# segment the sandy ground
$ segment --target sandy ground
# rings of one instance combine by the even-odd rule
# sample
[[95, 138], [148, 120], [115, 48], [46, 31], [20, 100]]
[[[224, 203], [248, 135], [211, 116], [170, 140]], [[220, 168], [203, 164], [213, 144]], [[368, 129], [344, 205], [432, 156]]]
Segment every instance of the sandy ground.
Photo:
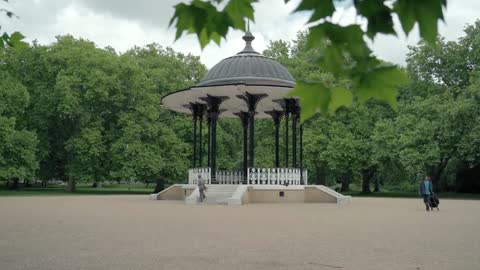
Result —
[[186, 206], [180, 202], [166, 201], [151, 201], [145, 196], [68, 196], [62, 197], [0, 197], [0, 270], [21, 269], [50, 270], [63, 269], [143, 269], [383, 269], [456, 269], [480, 269], [480, 201], [442, 200], [440, 212], [426, 212], [419, 200], [401, 199], [354, 198], [352, 205], [342, 206], [323, 204], [255, 204], [235, 207], [211, 205]]

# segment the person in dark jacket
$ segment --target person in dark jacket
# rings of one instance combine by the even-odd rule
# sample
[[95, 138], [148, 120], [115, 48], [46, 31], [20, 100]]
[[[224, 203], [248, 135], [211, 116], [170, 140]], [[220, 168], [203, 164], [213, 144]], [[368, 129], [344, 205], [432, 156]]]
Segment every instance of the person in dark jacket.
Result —
[[202, 175], [198, 175], [198, 180], [197, 184], [199, 189], [200, 197], [200, 202], [204, 202], [203, 201], [205, 198], [205, 192], [207, 189], [205, 182], [205, 180], [200, 176]]
[[426, 175], [420, 184], [419, 192], [423, 198], [423, 200], [426, 206], [426, 211], [430, 211], [431, 210], [431, 206], [430, 203], [431, 197], [434, 193], [433, 192], [433, 186], [431, 181], [430, 176]]

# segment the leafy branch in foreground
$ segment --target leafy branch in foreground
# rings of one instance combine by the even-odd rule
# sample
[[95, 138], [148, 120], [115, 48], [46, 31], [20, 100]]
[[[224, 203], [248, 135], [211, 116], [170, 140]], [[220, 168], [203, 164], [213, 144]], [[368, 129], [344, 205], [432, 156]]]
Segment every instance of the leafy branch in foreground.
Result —
[[[366, 39], [374, 40], [377, 34], [397, 35], [393, 25], [393, 17], [397, 16], [401, 23], [404, 33], [408, 35], [416, 23], [420, 28], [420, 36], [430, 44], [434, 44], [438, 33], [437, 22], [444, 19], [443, 10], [446, 6], [446, 0], [427, 0], [423, 1], [407, 0], [354, 0], [352, 4], [356, 11], [356, 18], [367, 22], [365, 31], [358, 23], [344, 26], [331, 20], [336, 11], [342, 9], [338, 4], [345, 0], [302, 0], [293, 13], [307, 11], [311, 13], [309, 20], [310, 25], [307, 40], [307, 47], [317, 51], [319, 56], [315, 62], [321, 69], [330, 72], [336, 79], [347, 79], [352, 82], [348, 88], [331, 87], [320, 81], [299, 82], [290, 95], [301, 98], [302, 105], [302, 120], [306, 119], [318, 111], [324, 114], [333, 113], [338, 107], [351, 105], [355, 95], [361, 102], [374, 98], [385, 101], [396, 109], [397, 86], [407, 82], [407, 77], [402, 69], [394, 65], [388, 65], [376, 58], [366, 43]], [[220, 45], [221, 37], [225, 38], [230, 29], [245, 30], [245, 19], [254, 20], [254, 4], [256, 0], [193, 0], [188, 4], [182, 3], [175, 6], [175, 12], [169, 24], [175, 24], [177, 40], [186, 32], [196, 34], [202, 49], [212, 41]]]
[[[20, 33], [19, 32], [15, 32], [10, 35], [5, 32], [0, 36], [0, 48], [10, 47], [11, 48], [21, 48], [26, 46], [27, 44], [26, 43], [22, 41], [25, 37]], [[10, 18], [15, 17], [19, 18], [11, 10], [4, 8], [0, 8], [0, 13], [5, 13], [6, 16]], [[7, 3], [10, 1], [6, 0], [2, 0]], [[1, 27], [0, 25], [0, 29], [1, 31]]]

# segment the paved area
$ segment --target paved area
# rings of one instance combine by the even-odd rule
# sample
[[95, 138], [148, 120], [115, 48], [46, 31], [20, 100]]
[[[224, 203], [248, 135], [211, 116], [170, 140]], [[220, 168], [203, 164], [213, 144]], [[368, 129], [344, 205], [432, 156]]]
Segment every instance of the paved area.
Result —
[[480, 220], [480, 201], [442, 200], [440, 212], [425, 212], [420, 200], [406, 199], [354, 198], [353, 203], [345, 206], [321, 204], [256, 204], [234, 207], [211, 205], [186, 206], [179, 202], [147, 200], [147, 196], [68, 196], [62, 197], [0, 197], [0, 270], [19, 269], [51, 270], [80, 269], [96, 270], [151, 269], [321, 269], [420, 269], [445, 270], [480, 269], [480, 235], [478, 231]]

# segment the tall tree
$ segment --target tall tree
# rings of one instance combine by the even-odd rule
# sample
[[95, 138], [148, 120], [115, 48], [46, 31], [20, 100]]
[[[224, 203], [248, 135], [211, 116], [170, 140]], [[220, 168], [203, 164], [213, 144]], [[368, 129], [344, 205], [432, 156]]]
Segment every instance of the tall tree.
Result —
[[[33, 177], [38, 166], [38, 161], [36, 155], [36, 149], [38, 142], [35, 132], [30, 131], [25, 128], [20, 121], [23, 115], [29, 101], [29, 96], [25, 87], [7, 72], [4, 66], [0, 66], [0, 179], [7, 180], [13, 180], [13, 188], [18, 188], [19, 180]], [[0, 50], [0, 55], [4, 52]]]

